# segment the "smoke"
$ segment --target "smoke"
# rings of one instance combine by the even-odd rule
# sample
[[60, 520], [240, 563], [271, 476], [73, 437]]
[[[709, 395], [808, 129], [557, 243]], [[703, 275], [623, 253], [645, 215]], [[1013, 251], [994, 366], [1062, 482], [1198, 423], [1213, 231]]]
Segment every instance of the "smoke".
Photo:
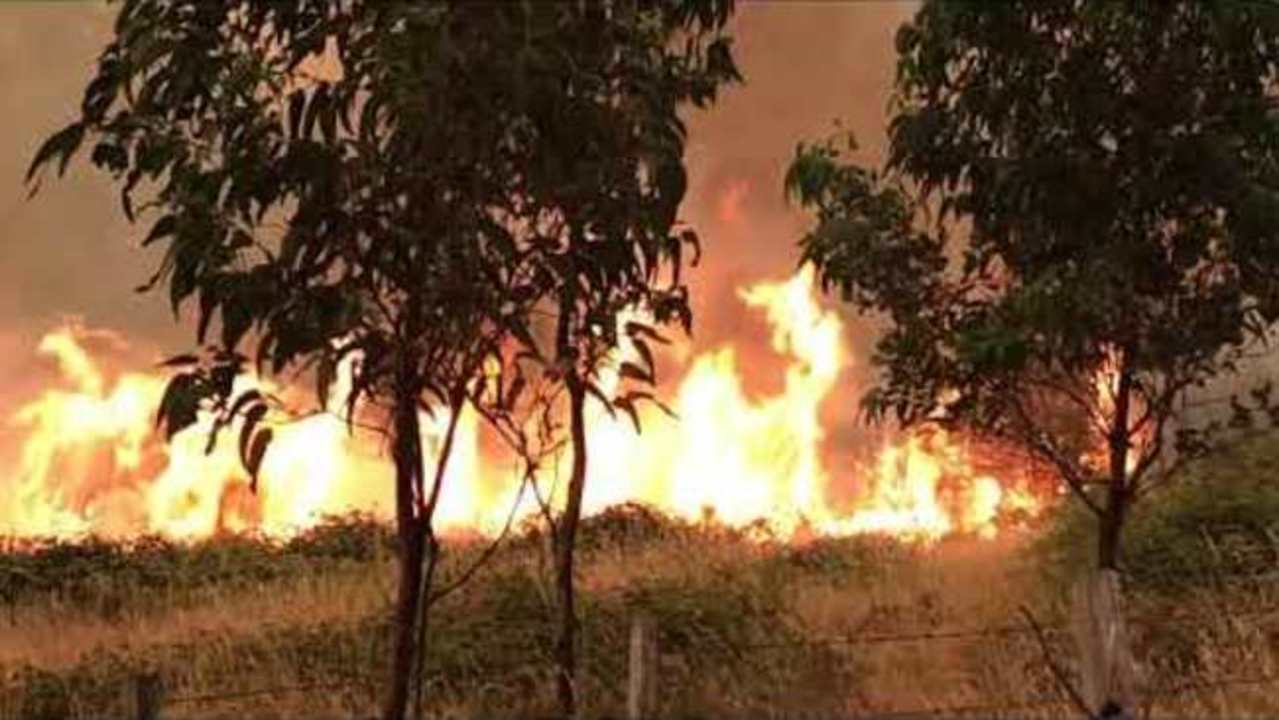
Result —
[[[764, 278], [783, 278], [795, 270], [798, 259], [797, 243], [811, 220], [783, 196], [783, 179], [798, 142], [821, 140], [840, 130], [851, 130], [859, 141], [859, 161], [875, 164], [882, 156], [886, 142], [887, 111], [895, 70], [894, 38], [897, 28], [915, 13], [916, 2], [779, 2], [775, 3], [740, 3], [734, 30], [736, 55], [746, 83], [725, 92], [713, 109], [690, 117], [690, 192], [684, 216], [700, 230], [705, 260], [694, 279], [695, 343], [699, 349], [734, 343], [749, 370], [748, 389], [755, 393], [776, 393], [781, 388], [783, 361], [772, 354], [764, 321], [738, 301], [737, 289]], [[867, 323], [845, 312], [852, 365], [822, 410], [828, 468], [846, 468], [852, 456], [868, 445], [868, 431], [856, 418], [857, 402], [871, 376], [867, 361], [875, 335]]]
[[[784, 201], [781, 182], [798, 141], [820, 139], [834, 132], [836, 120], [855, 132], [869, 161], [882, 152], [886, 110], [894, 69], [893, 38], [896, 28], [915, 11], [914, 2], [740, 2], [734, 29], [736, 52], [747, 84], [728, 90], [712, 110], [690, 114], [690, 193], [682, 216], [701, 231], [704, 260], [693, 276], [696, 349], [734, 343], [752, 370], [751, 392], [775, 392], [780, 385], [782, 362], [772, 357], [766, 325], [738, 299], [737, 290], [759, 280], [787, 278], [796, 268], [796, 243], [806, 225], [805, 215]], [[156, 258], [137, 249], [138, 231], [123, 220], [116, 190], [105, 176], [79, 163], [60, 182], [50, 177], [35, 200], [26, 202], [22, 176], [40, 140], [72, 119], [96, 55], [108, 40], [115, 8], [100, 4], [6, 3], [0, 10], [0, 87], [4, 88], [6, 132], [0, 144], [0, 340], [0, 373], [13, 380], [0, 387], [3, 407], [48, 376], [33, 370], [35, 340], [66, 315], [81, 316], [88, 326], [114, 328], [139, 345], [168, 350], [182, 349], [190, 339], [188, 328], [174, 320], [160, 294], [139, 296], [131, 290], [147, 276]], [[853, 443], [852, 407], [862, 384], [870, 340], [866, 327], [854, 324], [849, 340], [857, 366], [829, 409], [832, 444]]]
[[188, 334], [174, 322], [163, 301], [131, 292], [145, 278], [155, 258], [138, 250], [136, 234], [125, 221], [108, 178], [81, 164], [72, 164], [62, 182], [50, 176], [37, 197], [29, 201], [23, 179], [31, 158], [42, 140], [75, 117], [83, 87], [91, 77], [94, 59], [108, 40], [114, 9], [99, 3], [6, 3], [0, 10], [0, 74], [6, 131], [0, 141], [0, 292], [0, 396], [0, 407], [12, 408], [16, 398], [29, 397], [32, 389], [54, 376], [34, 352], [38, 338], [68, 315], [81, 316], [91, 326], [115, 329], [146, 344], [174, 346]]
[[874, 161], [882, 152], [887, 105], [894, 71], [893, 39], [897, 27], [914, 11], [913, 3], [743, 3], [734, 27], [736, 51], [746, 84], [728, 89], [712, 110], [693, 115], [690, 124], [691, 189], [685, 216], [702, 230], [707, 260], [699, 278], [699, 331], [705, 341], [738, 335], [719, 302], [734, 289], [760, 277], [793, 271], [796, 260], [795, 244], [807, 223], [803, 214], [786, 203], [782, 190], [784, 174], [798, 142], [822, 139], [837, 130], [836, 122], [858, 135], [864, 159]]

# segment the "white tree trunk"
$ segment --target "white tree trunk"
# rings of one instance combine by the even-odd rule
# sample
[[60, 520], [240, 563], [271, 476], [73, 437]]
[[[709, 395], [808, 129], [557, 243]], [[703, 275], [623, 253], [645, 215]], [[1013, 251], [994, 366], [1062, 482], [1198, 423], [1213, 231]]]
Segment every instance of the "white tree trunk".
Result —
[[1081, 657], [1082, 697], [1093, 712], [1099, 714], [1109, 702], [1130, 713], [1135, 706], [1137, 680], [1128, 632], [1123, 614], [1120, 580], [1118, 571], [1106, 569], [1091, 573], [1080, 580], [1073, 589], [1072, 630]]

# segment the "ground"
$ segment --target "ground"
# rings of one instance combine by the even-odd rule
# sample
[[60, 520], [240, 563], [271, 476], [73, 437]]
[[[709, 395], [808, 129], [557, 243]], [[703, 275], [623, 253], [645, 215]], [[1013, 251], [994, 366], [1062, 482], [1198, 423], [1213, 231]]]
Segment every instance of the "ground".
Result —
[[[684, 717], [756, 716], [765, 711], [853, 716], [944, 709], [985, 717], [1061, 717], [1072, 712], [1044, 659], [1044, 646], [1068, 674], [1074, 669], [1059, 588], [1044, 579], [1027, 536], [1010, 532], [998, 539], [956, 538], [925, 546], [870, 536], [787, 543], [759, 531], [680, 523], [632, 506], [614, 509], [587, 521], [581, 566], [585, 715], [622, 715], [630, 618], [643, 609], [657, 619], [662, 656], [659, 694], [664, 715]], [[12, 551], [0, 557], [0, 582], [8, 612], [0, 620], [0, 718], [119, 717], [132, 712], [134, 676], [157, 672], [165, 688], [164, 717], [366, 717], [376, 712], [388, 640], [384, 621], [394, 593], [390, 532], [367, 519], [345, 517], [287, 543], [224, 538], [184, 547], [152, 539], [127, 546], [86, 542]], [[544, 717], [555, 708], [551, 675], [550, 567], [538, 532], [516, 533], [466, 586], [445, 596], [432, 611], [426, 672], [426, 708], [441, 717]], [[1279, 623], [1276, 593], [1261, 585], [1246, 592], [1207, 587], [1171, 601], [1136, 593], [1130, 612], [1155, 716], [1261, 717], [1279, 715], [1279, 693], [1266, 680], [1275, 665]], [[483, 540], [451, 541], [437, 587], [448, 587], [485, 550]], [[1024, 606], [1046, 627], [1043, 644], [1028, 628], [1019, 607]]]

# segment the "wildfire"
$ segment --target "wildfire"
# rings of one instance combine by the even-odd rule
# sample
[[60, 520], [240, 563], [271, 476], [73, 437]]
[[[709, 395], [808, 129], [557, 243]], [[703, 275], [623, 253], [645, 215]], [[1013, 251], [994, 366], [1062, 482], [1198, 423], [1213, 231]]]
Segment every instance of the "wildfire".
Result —
[[[994, 535], [998, 518], [1008, 510], [1035, 514], [1040, 501], [1017, 482], [980, 471], [965, 444], [941, 432], [907, 435], [880, 448], [874, 461], [862, 466], [824, 461], [821, 408], [850, 364], [840, 319], [817, 304], [810, 271], [781, 282], [758, 284], [739, 293], [747, 308], [763, 314], [772, 328], [771, 348], [788, 362], [780, 391], [762, 398], [749, 396], [734, 346], [689, 355], [688, 369], [669, 398], [677, 420], [654, 411], [642, 412], [643, 433], [637, 434], [626, 416], [610, 417], [598, 403], [589, 406], [587, 513], [620, 501], [640, 501], [693, 520], [710, 512], [726, 523], [746, 523], [763, 517], [783, 535], [804, 529], [829, 534], [880, 532], [934, 539], [955, 531]], [[72, 324], [47, 334], [37, 349], [57, 362], [64, 386], [44, 390], [9, 418], [18, 438], [16, 460], [0, 485], [0, 536], [158, 533], [182, 539], [249, 529], [283, 536], [317, 522], [323, 515], [356, 509], [389, 516], [393, 478], [379, 438], [351, 433], [335, 414], [321, 413], [279, 427], [262, 469], [258, 495], [250, 494], [236, 453], [234, 427], [210, 455], [205, 453], [208, 418], [164, 444], [154, 430], [154, 414], [166, 381], [165, 375], [128, 372], [109, 377], [102, 360], [85, 350], [85, 329]], [[479, 423], [469, 413], [461, 418], [437, 518], [439, 526], [492, 532], [506, 520], [517, 492], [500, 459], [482, 454]], [[425, 453], [434, 454], [448, 418], [423, 416]], [[837, 508], [836, 488], [852, 489], [852, 506]], [[533, 512], [533, 502], [526, 496], [516, 512]], [[568, 468], [562, 462], [556, 487], [563, 487]], [[269, 384], [246, 377], [244, 387]]]

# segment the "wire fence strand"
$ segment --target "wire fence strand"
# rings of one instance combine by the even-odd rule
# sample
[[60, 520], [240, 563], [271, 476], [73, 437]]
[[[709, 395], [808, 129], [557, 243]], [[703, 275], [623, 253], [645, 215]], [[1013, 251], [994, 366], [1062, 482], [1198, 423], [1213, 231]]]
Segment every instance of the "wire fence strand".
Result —
[[[930, 630], [917, 632], [889, 633], [736, 644], [731, 648], [742, 661], [750, 651], [789, 648], [847, 647], [901, 643], [930, 643], [1015, 637], [1032, 634], [1035, 630], [1027, 625], [1009, 625], [989, 627]], [[165, 703], [189, 705], [210, 704], [292, 693], [329, 692], [357, 688], [372, 694], [385, 685], [382, 679], [365, 675], [354, 675], [334, 680], [258, 688], [166, 696]], [[1058, 689], [1055, 693], [1013, 702], [925, 706], [887, 709], [846, 716], [850, 718], [904, 718], [998, 714], [1071, 706], [1071, 701]], [[1234, 687], [1261, 686], [1279, 683], [1279, 673], [1234, 676], [1178, 683], [1163, 688], [1147, 687], [1144, 703], [1152, 707], [1160, 701], [1187, 694]], [[1128, 623], [1158, 627], [1202, 625], [1202, 619], [1143, 616], [1128, 617]], [[1231, 621], [1279, 617], [1279, 604], [1228, 616]], [[1047, 634], [1069, 633], [1069, 624], [1059, 623], [1042, 627]], [[547, 658], [527, 664], [533, 666], [551, 662]], [[680, 654], [698, 654], [698, 648], [690, 648]]]
[[[1003, 625], [986, 628], [968, 628], [949, 630], [932, 630], [909, 633], [870, 634], [844, 637], [833, 637], [786, 641], [771, 641], [741, 644], [737, 649], [754, 650], [820, 646], [846, 646], [977, 639], [1033, 634], [1033, 628], [1025, 625]], [[1190, 618], [1170, 618], [1143, 616], [1127, 617], [1126, 622], [1132, 625], [1157, 625], [1161, 627], [1181, 627], [1203, 625], [1202, 619]], [[1265, 608], [1229, 616], [1232, 621], [1259, 619], [1273, 615], [1279, 620], [1279, 606], [1269, 606]], [[1051, 634], [1061, 634], [1069, 632], [1069, 625], [1062, 623], [1041, 626], [1045, 632]]]
[[231, 700], [245, 699], [259, 696], [292, 693], [301, 693], [352, 688], [359, 687], [366, 689], [374, 688], [379, 684], [368, 677], [321, 683], [300, 684], [245, 690], [166, 697], [166, 702], [174, 704], [206, 704]]
[[[1071, 701], [1059, 695], [1051, 696], [1046, 695], [1012, 703], [983, 703], [931, 706], [868, 712], [849, 716], [851, 720], [893, 719], [902, 720], [908, 718], [965, 715], [1033, 710], [1072, 705]], [[167, 697], [166, 702], [174, 704], [208, 704], [276, 694], [323, 691], [354, 688], [373, 689], [379, 684], [370, 678], [358, 678], [337, 682], [291, 685], [240, 691]], [[1147, 702], [1174, 697], [1197, 691], [1212, 690], [1230, 687], [1255, 686], [1279, 683], [1279, 675], [1265, 674], [1261, 675], [1228, 677], [1208, 681], [1184, 683], [1152, 693], [1145, 698]]]

